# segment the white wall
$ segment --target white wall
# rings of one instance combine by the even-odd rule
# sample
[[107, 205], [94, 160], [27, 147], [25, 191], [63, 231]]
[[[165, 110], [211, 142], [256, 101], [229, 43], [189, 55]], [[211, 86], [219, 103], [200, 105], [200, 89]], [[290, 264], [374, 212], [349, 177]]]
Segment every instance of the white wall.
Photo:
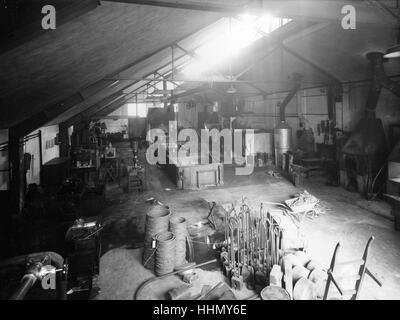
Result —
[[[297, 144], [296, 131], [300, 129], [300, 125], [299, 116], [305, 119], [308, 127], [313, 129], [316, 142], [322, 142], [323, 137], [317, 135], [317, 126], [322, 120], [328, 120], [327, 101], [327, 96], [325, 89], [310, 89], [308, 90], [300, 90], [297, 94], [289, 103], [286, 108], [286, 122], [292, 127], [292, 138], [294, 148]], [[245, 116], [246, 127], [256, 129], [272, 130], [280, 122], [278, 103], [283, 101], [288, 93], [277, 93], [269, 96], [265, 99], [259, 96], [246, 99], [245, 108], [244, 112], [251, 112], [254, 114]]]
[[[128, 131], [127, 130], [128, 123], [128, 119], [119, 119], [115, 120], [111, 119], [101, 119], [100, 122], [104, 122], [105, 123], [107, 128], [106, 132], [111, 133], [121, 132], [124, 130]], [[127, 105], [125, 105], [120, 108], [108, 115], [110, 116], [114, 116], [112, 115], [119, 116], [127, 116], [128, 114], [127, 109]]]
[[[29, 153], [33, 156], [33, 160], [31, 163], [31, 170], [28, 171], [27, 176], [27, 183], [40, 183], [40, 173], [39, 138], [35, 138], [26, 142], [24, 146], [24, 152]], [[43, 127], [39, 129], [42, 133], [42, 138], [43, 164], [59, 156], [59, 147], [54, 144], [49, 148], [46, 148], [46, 142], [54, 139], [59, 131], [58, 125]], [[0, 172], [0, 190], [7, 190], [9, 187], [9, 171], [4, 172]], [[8, 152], [4, 151], [0, 153], [0, 169], [8, 169]], [[0, 143], [8, 141], [8, 129], [0, 130]], [[37, 134], [38, 130], [37, 130], [27, 135]]]
[[[323, 120], [328, 120], [328, 113], [327, 92], [326, 88], [318, 88], [314, 89], [300, 90], [297, 94], [286, 107], [286, 121], [292, 128], [293, 137], [292, 141], [295, 148], [297, 144], [296, 131], [300, 129], [300, 125], [299, 117], [304, 118], [308, 127], [312, 127], [314, 134], [316, 144], [323, 142], [323, 135], [318, 136], [317, 126]], [[343, 85], [343, 101], [336, 103], [336, 121], [337, 127], [349, 132], [353, 131], [358, 123], [365, 114], [365, 109], [369, 88], [369, 84], [359, 85], [361, 84]], [[253, 114], [242, 116], [242, 120], [247, 128], [271, 130], [279, 123], [279, 112], [278, 103], [283, 101], [287, 93], [270, 94], [265, 100], [263, 96], [258, 96], [246, 98], [244, 111]], [[382, 89], [381, 95], [377, 107], [377, 117], [381, 118], [387, 137], [389, 124], [400, 124], [400, 98], [394, 95], [386, 89]], [[186, 110], [186, 104], [183, 103], [179, 105], [179, 125], [197, 128], [197, 122], [198, 112], [203, 111], [200, 103], [197, 103], [196, 109]]]
[[[42, 157], [43, 164], [59, 156], [59, 146], [50, 141], [54, 140], [59, 131], [58, 125], [49, 126], [40, 128], [42, 135]], [[31, 169], [27, 173], [27, 184], [32, 183], [40, 184], [40, 170], [39, 139], [35, 138], [27, 142], [24, 147], [24, 152], [29, 153], [33, 156], [33, 163], [31, 163]], [[34, 134], [38, 132], [37, 130], [29, 134], [30, 135]]]

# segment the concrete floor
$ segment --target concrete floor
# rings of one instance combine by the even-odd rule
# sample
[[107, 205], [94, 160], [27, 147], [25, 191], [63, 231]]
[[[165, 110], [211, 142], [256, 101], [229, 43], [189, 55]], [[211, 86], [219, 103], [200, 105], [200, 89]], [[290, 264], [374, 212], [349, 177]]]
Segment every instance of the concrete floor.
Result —
[[[225, 167], [225, 186], [195, 191], [176, 191], [174, 187], [158, 168], [148, 168], [147, 183], [147, 191], [141, 194], [121, 194], [111, 205], [104, 209], [106, 227], [103, 234], [103, 250], [98, 284], [101, 290], [96, 299], [132, 299], [137, 289], [144, 280], [153, 277], [152, 273], [142, 267], [140, 243], [142, 241], [145, 213], [149, 205], [145, 200], [152, 197], [170, 206], [173, 213], [187, 218], [189, 224], [202, 220], [208, 213], [207, 201], [211, 202], [226, 203], [238, 201], [245, 197], [255, 204], [265, 201], [280, 202], [289, 198], [297, 192], [306, 190], [323, 201], [328, 210], [315, 219], [306, 219], [303, 225], [303, 231], [308, 241], [308, 252], [316, 259], [320, 261], [323, 267], [328, 268], [336, 243], [340, 241], [341, 245], [339, 260], [349, 261], [361, 257], [368, 239], [372, 235], [376, 238], [371, 247], [369, 258], [369, 269], [383, 281], [383, 288], [378, 287], [369, 277], [365, 278], [359, 299], [400, 299], [400, 232], [396, 232], [392, 221], [388, 218], [390, 209], [385, 203], [372, 203], [362, 199], [360, 195], [348, 192], [340, 187], [332, 187], [325, 185], [323, 179], [311, 178], [307, 180], [305, 186], [298, 189], [285, 179], [268, 176], [266, 168], [258, 168], [252, 176], [238, 177], [233, 174], [233, 168]], [[176, 285], [176, 278], [175, 283], [165, 284], [164, 292]], [[154, 299], [163, 297], [154, 295]]]

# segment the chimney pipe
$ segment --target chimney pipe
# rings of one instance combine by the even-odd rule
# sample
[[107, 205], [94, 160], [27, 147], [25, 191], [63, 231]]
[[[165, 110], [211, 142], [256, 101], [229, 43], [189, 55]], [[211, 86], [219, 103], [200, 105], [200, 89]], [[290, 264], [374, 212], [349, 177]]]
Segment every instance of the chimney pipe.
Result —
[[366, 109], [369, 113], [375, 115], [375, 112], [381, 91], [382, 88], [385, 88], [390, 91], [395, 95], [400, 97], [400, 85], [389, 78], [386, 74], [384, 70], [383, 64], [386, 60], [383, 53], [379, 52], [369, 52], [366, 56], [370, 62], [372, 67], [373, 76], [372, 83], [369, 94], [367, 102]]
[[280, 105], [280, 121], [283, 122], [285, 121], [285, 110], [288, 104], [297, 92], [299, 88], [300, 88], [302, 75], [297, 73], [293, 73], [293, 79], [295, 83], [293, 87], [282, 103]]

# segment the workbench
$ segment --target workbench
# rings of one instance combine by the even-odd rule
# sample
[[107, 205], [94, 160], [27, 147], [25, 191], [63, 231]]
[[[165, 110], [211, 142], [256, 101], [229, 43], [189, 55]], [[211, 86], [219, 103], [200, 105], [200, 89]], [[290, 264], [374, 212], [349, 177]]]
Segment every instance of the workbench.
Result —
[[175, 161], [172, 159], [168, 159], [168, 164], [163, 167], [173, 182], [182, 189], [198, 189], [211, 186], [218, 186], [223, 185], [224, 175], [224, 169], [223, 164], [218, 162], [206, 164], [201, 164], [198, 159], [198, 155], [195, 155], [191, 158], [186, 158], [186, 161]]

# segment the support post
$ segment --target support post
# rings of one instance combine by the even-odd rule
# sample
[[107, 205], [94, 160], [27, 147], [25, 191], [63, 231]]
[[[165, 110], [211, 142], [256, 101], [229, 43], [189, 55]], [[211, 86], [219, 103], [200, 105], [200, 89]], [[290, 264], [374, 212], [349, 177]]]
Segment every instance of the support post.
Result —
[[24, 171], [22, 167], [23, 163], [23, 151], [21, 142], [21, 138], [18, 134], [13, 128], [9, 128], [9, 152], [10, 174], [11, 179], [10, 182], [10, 204], [12, 213], [21, 213], [24, 203], [25, 188], [23, 175]]
[[43, 160], [43, 156], [42, 139], [42, 131], [40, 130], [38, 131], [38, 135], [39, 153], [39, 178], [40, 184], [42, 181], [42, 174]]
[[68, 128], [66, 124], [64, 123], [60, 123], [59, 126], [59, 143], [60, 153], [60, 157], [68, 157], [69, 155], [69, 143]]

